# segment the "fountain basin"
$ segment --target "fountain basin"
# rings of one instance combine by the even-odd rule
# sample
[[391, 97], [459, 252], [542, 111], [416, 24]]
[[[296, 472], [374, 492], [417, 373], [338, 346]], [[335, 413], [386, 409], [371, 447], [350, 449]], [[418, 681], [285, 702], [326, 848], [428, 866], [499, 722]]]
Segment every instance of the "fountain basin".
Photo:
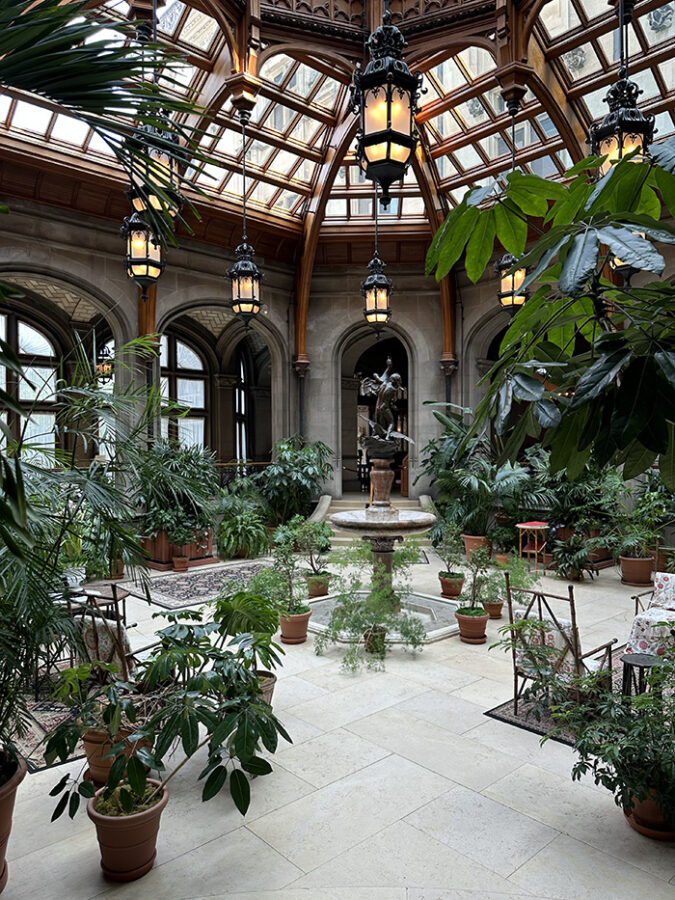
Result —
[[354, 531], [363, 535], [371, 535], [375, 536], [379, 534], [398, 535], [409, 535], [422, 533], [428, 531], [436, 521], [436, 516], [430, 513], [407, 509], [400, 509], [390, 506], [378, 507], [374, 506], [366, 509], [345, 510], [330, 516], [330, 523], [337, 528]]
[[[425, 630], [425, 643], [431, 643], [459, 633], [459, 628], [454, 614], [460, 603], [442, 599], [437, 596], [418, 592], [413, 592], [402, 598], [401, 609], [420, 617]], [[309, 621], [309, 630], [315, 633], [326, 632], [330, 616], [340, 595], [334, 594], [308, 601], [313, 613]], [[391, 644], [403, 643], [397, 633], [387, 634], [386, 643]], [[357, 595], [364, 597], [368, 596], [369, 590], [357, 591]], [[349, 638], [345, 635], [344, 640], [338, 639], [343, 643], [349, 643]]]

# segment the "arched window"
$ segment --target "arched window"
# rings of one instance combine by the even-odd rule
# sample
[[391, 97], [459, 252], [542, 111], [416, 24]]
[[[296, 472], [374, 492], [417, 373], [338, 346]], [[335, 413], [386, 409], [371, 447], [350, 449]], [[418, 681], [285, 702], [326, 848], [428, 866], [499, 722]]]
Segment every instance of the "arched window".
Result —
[[162, 417], [161, 432], [163, 437], [177, 439], [183, 444], [205, 446], [207, 437], [206, 433], [207, 405], [206, 392], [207, 382], [204, 363], [198, 353], [184, 342], [171, 334], [161, 336], [160, 351], [161, 385], [163, 399], [175, 401], [188, 410], [186, 416], [166, 415]]
[[47, 452], [55, 450], [55, 401], [57, 354], [53, 343], [40, 329], [13, 313], [0, 314], [0, 337], [5, 340], [18, 356], [23, 368], [25, 377], [19, 376], [0, 365], [0, 385], [27, 415], [22, 417], [15, 410], [9, 410], [3, 417], [15, 437], [27, 445], [26, 454], [35, 457], [39, 455], [39, 448], [44, 448]]
[[250, 444], [249, 433], [250, 409], [249, 387], [247, 373], [247, 368], [240, 343], [238, 355], [237, 383], [235, 389], [235, 448], [236, 458], [242, 460], [248, 457]]

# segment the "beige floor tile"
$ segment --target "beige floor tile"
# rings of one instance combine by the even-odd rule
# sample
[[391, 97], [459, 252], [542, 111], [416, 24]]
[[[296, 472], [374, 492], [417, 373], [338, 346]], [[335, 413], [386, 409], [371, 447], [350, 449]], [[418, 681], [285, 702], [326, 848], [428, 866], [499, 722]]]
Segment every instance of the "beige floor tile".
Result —
[[280, 890], [296, 880], [301, 873], [296, 867], [244, 827], [222, 838], [213, 840], [162, 865], [156, 866], [142, 879], [122, 887], [112, 887], [101, 896], [119, 896], [126, 900], [193, 900], [197, 896], [211, 896], [222, 893], [224, 888], [229, 893]]
[[409, 888], [407, 895], [407, 900], [503, 900], [507, 897], [511, 900], [548, 900], [540, 895], [535, 895], [528, 893], [507, 894], [491, 891], [487, 892], [470, 890], [446, 890]]
[[510, 672], [508, 678], [504, 677], [503, 681], [497, 681], [490, 678], [478, 678], [465, 686], [452, 692], [453, 695], [480, 706], [485, 710], [490, 709], [505, 702], [513, 696], [512, 678]]
[[303, 702], [325, 695], [327, 691], [300, 676], [291, 675], [278, 681], [275, 687], [273, 699], [274, 708], [277, 714], [284, 710]]
[[[287, 710], [279, 710], [277, 717], [289, 735], [292, 739], [292, 746], [297, 746], [305, 741], [312, 739], [323, 733], [321, 729], [293, 715]], [[284, 746], [287, 746], [286, 740], [281, 739], [280, 743]]]
[[501, 875], [507, 877], [558, 835], [558, 831], [495, 801], [463, 787], [459, 786], [409, 815], [405, 821], [416, 828]]
[[516, 772], [509, 774], [485, 790], [485, 794], [564, 833], [583, 841], [616, 858], [667, 880], [675, 874], [675, 855], [672, 844], [646, 840], [627, 825], [621, 812], [607, 791], [600, 792], [565, 778], [526, 764]]
[[464, 733], [486, 721], [482, 707], [464, 700], [458, 697], [438, 691], [429, 691], [398, 704], [396, 708], [417, 718], [459, 734]]
[[420, 720], [398, 709], [389, 709], [348, 725], [349, 730], [385, 748], [465, 786], [480, 790], [519, 766], [520, 762], [511, 757], [435, 725]]
[[[405, 888], [382, 887], [354, 888], [332, 888], [320, 889], [291, 887], [280, 891], [261, 892], [229, 893], [208, 896], [208, 900], [407, 900]], [[207, 900], [207, 897], [196, 897], [192, 900]]]
[[3, 900], [59, 900], [88, 900], [107, 888], [100, 867], [100, 855], [94, 827], [87, 818], [88, 829], [61, 840], [58, 845], [51, 845], [47, 851], [40, 849], [9, 862], [9, 883], [3, 895]]
[[325, 731], [337, 728], [423, 692], [423, 687], [383, 671], [376, 677], [363, 682], [351, 684], [350, 686], [322, 697], [302, 703], [290, 708], [291, 714], [310, 723]]
[[441, 648], [446, 642], [439, 642], [417, 654], [402, 653], [395, 656], [389, 656], [386, 661], [386, 668], [388, 672], [435, 690], [443, 692], [450, 692], [474, 681], [478, 676], [464, 671], [451, 665], [452, 660], [446, 660], [438, 654]]
[[397, 756], [388, 757], [283, 808], [250, 823], [250, 829], [300, 868], [309, 871], [381, 830], [447, 790], [452, 782]]
[[517, 893], [519, 888], [512, 888], [507, 880], [403, 822], [396, 822], [376, 835], [341, 854], [299, 880], [298, 886], [320, 889], [328, 885], [362, 887], [387, 885], [426, 888], [468, 888], [484, 892], [497, 891], [508, 893], [512, 890]]
[[290, 772], [317, 787], [322, 787], [372, 764], [388, 755], [388, 751], [343, 729], [337, 729], [299, 745], [285, 749], [276, 756], [277, 762]]
[[665, 882], [623, 860], [616, 859], [566, 835], [561, 835], [520, 868], [509, 880], [514, 884], [544, 897], [559, 900], [644, 900], [673, 900], [673, 888]]

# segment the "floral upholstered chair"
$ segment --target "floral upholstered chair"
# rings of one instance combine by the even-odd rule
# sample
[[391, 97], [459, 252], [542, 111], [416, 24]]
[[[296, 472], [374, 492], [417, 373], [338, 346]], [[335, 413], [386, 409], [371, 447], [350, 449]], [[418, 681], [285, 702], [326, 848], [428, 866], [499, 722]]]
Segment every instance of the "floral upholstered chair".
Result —
[[[574, 677], [603, 671], [612, 672], [612, 647], [618, 642], [615, 638], [585, 653], [582, 652], [577, 625], [573, 585], [568, 585], [568, 597], [511, 587], [508, 573], [506, 573], [507, 594], [514, 679], [514, 715], [518, 715], [518, 705], [528, 681], [535, 682], [551, 675], [566, 683]], [[553, 607], [562, 602], [569, 604], [569, 618], [560, 616]]]
[[635, 604], [635, 613], [625, 653], [642, 653], [660, 656], [664, 654], [667, 648], [675, 643], [672, 632], [675, 627], [675, 574], [659, 572], [655, 573], [653, 590], [634, 596]]

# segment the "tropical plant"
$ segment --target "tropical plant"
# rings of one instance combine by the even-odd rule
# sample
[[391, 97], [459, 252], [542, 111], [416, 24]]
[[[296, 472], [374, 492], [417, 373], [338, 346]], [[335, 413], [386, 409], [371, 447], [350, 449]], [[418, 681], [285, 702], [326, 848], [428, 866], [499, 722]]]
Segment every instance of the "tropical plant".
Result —
[[299, 434], [277, 442], [272, 451], [273, 461], [256, 476], [256, 483], [269, 506], [275, 523], [284, 525], [295, 515], [307, 516], [311, 510], [311, 502], [318, 494], [324, 482], [333, 473], [333, 467], [328, 461], [333, 452], [321, 441], [307, 442]]
[[[675, 138], [652, 146], [650, 158], [627, 154], [598, 179], [597, 168], [603, 158], [587, 158], [569, 169], [565, 184], [515, 171], [506, 176], [506, 189], [496, 194], [497, 181], [469, 191], [449, 214], [430, 245], [426, 270], [444, 278], [466, 248], [466, 272], [473, 282], [481, 276], [492, 254], [494, 238], [518, 259], [512, 269], [530, 267], [522, 288], [539, 284], [533, 295], [517, 313], [502, 342], [499, 360], [484, 379], [488, 390], [476, 413], [469, 437], [479, 433], [490, 416], [505, 445], [501, 459], [514, 460], [527, 436], [543, 434], [554, 472], [564, 470], [573, 482], [592, 454], [598, 464], [621, 466], [624, 479], [633, 478], [658, 460], [665, 485], [675, 490], [675, 287], [667, 280], [651, 280], [635, 288], [629, 279], [609, 278], [608, 263], [616, 257], [638, 272], [663, 273], [665, 261], [655, 244], [675, 244], [675, 228], [660, 219], [665, 208], [675, 213]], [[529, 226], [542, 235], [528, 252], [524, 253]], [[524, 412], [512, 422], [511, 413], [514, 400], [524, 404]], [[544, 219], [544, 233], [536, 219]]]
[[598, 547], [599, 543], [607, 543], [607, 538], [599, 539], [589, 538], [581, 531], [576, 531], [564, 540], [554, 540], [552, 551], [553, 563], [559, 577], [568, 580], [578, 581], [583, 580], [584, 573], [588, 574], [591, 579], [598, 573], [597, 567], [592, 560], [591, 554]]
[[269, 547], [269, 535], [260, 513], [253, 508], [246, 508], [239, 512], [226, 513], [218, 526], [218, 547], [221, 554], [228, 557], [234, 557], [240, 555], [248, 557], [259, 557], [266, 553]]
[[441, 538], [434, 543], [434, 549], [442, 561], [444, 568], [439, 574], [442, 577], [452, 577], [450, 576], [461, 574], [458, 570], [463, 560], [463, 545], [461, 537], [461, 531], [459, 527], [452, 523], [446, 523]]
[[[240, 590], [223, 589], [214, 602], [214, 620], [219, 624], [219, 635], [234, 637], [240, 634], [252, 634], [255, 639], [250, 659], [253, 669], [257, 670], [259, 661], [265, 668], [272, 669], [279, 664], [279, 654], [285, 651], [272, 639], [279, 626], [278, 606], [267, 597], [248, 588]], [[249, 658], [245, 656], [245, 660], [248, 664]]]
[[509, 553], [515, 550], [518, 540], [518, 536], [515, 527], [504, 525], [498, 525], [491, 529], [489, 533], [489, 537], [494, 549], [498, 552], [503, 553]]
[[572, 769], [573, 781], [590, 774], [595, 782], [613, 793], [616, 804], [626, 810], [632, 810], [636, 802], [653, 799], [660, 809], [667, 824], [675, 829], [675, 651], [670, 647], [647, 675], [648, 689], [644, 693], [628, 696], [608, 691], [605, 682], [596, 675], [583, 679], [574, 700], [559, 703], [552, 708], [552, 716], [558, 727], [543, 739], [547, 740], [561, 733], [573, 736], [575, 750], [579, 757]]
[[265, 567], [255, 574], [249, 582], [248, 588], [251, 592], [260, 594], [275, 605], [280, 615], [285, 616], [306, 613], [309, 609], [306, 603], [307, 595], [307, 586], [301, 575], [299, 558], [295, 550], [295, 529], [288, 525], [281, 525], [274, 532], [272, 552], [272, 566]]
[[656, 549], [658, 537], [658, 532], [643, 526], [639, 520], [625, 520], [618, 525], [616, 533], [610, 537], [610, 543], [614, 550], [616, 555], [629, 558], [644, 559], [650, 557], [650, 552]]
[[295, 531], [295, 538], [298, 549], [305, 559], [309, 567], [308, 574], [317, 576], [325, 574], [327, 570], [327, 555], [331, 548], [331, 542], [333, 535], [330, 525], [325, 521], [316, 522], [300, 517], [294, 517], [289, 524]]
[[469, 572], [468, 590], [464, 591], [458, 600], [459, 604], [457, 612], [463, 615], [481, 616], [486, 615], [484, 603], [493, 601], [497, 598], [503, 576], [498, 572], [491, 569], [491, 558], [490, 551], [486, 548], [479, 548], [472, 553], [468, 562]]

